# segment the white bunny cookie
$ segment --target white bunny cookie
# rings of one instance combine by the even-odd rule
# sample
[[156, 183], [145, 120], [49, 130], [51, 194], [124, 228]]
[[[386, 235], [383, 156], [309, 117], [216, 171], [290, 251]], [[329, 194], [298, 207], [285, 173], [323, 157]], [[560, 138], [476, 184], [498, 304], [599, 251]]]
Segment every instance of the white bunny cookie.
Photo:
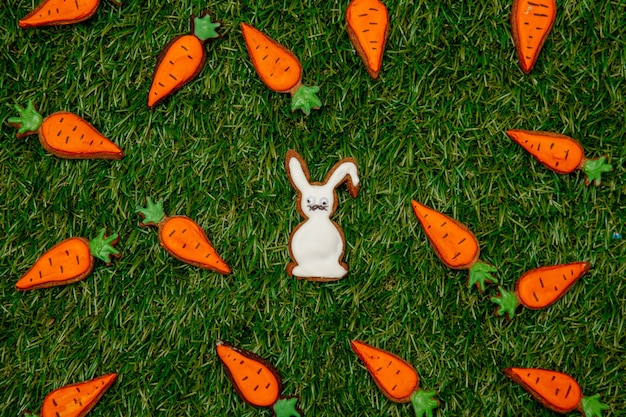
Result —
[[292, 185], [298, 193], [297, 206], [298, 211], [304, 219], [292, 232], [289, 243], [289, 252], [293, 261], [287, 267], [287, 273], [300, 279], [306, 279], [314, 281], [332, 281], [340, 279], [348, 273], [348, 266], [342, 261], [345, 245], [345, 237], [340, 226], [330, 219], [337, 207], [338, 203], [335, 189], [345, 181], [351, 197], [356, 197], [359, 187], [358, 169], [354, 158], [346, 158], [338, 162], [327, 174], [324, 182], [310, 182], [310, 175], [306, 163], [296, 151], [290, 150], [286, 156], [286, 168], [288, 176]]

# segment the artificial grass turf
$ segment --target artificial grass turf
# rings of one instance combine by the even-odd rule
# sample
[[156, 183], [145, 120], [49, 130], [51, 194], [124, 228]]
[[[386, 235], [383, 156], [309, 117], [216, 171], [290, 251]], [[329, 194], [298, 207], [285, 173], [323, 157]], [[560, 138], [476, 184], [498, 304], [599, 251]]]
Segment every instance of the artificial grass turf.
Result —
[[[626, 8], [620, 2], [559, 2], [556, 23], [534, 71], [525, 77], [519, 69], [509, 30], [510, 3], [387, 1], [392, 23], [380, 79], [370, 81], [343, 28], [344, 5], [317, 1], [273, 2], [129, 2], [120, 8], [103, 1], [93, 19], [74, 26], [20, 30], [16, 22], [36, 4], [21, 0], [9, 0], [0, 11], [2, 144], [0, 171], [0, 307], [0, 415], [19, 415], [25, 409], [37, 411], [46, 394], [59, 386], [115, 371], [120, 377], [89, 416], [271, 415], [270, 411], [255, 409], [238, 400], [213, 349], [214, 340], [223, 339], [269, 359], [282, 372], [285, 395], [297, 394], [307, 416], [411, 415], [408, 405], [393, 404], [382, 395], [348, 345], [355, 338], [400, 355], [417, 368], [424, 388], [437, 390], [441, 405], [434, 415], [475, 416], [554, 416], [500, 372], [508, 366], [543, 367], [567, 372], [579, 380], [586, 395], [598, 394], [612, 409], [603, 415], [623, 415], [625, 374], [625, 240], [610, 237], [615, 232], [626, 236], [623, 136], [625, 132]], [[436, 257], [410, 208], [414, 198], [463, 222], [479, 237], [482, 259], [499, 267], [497, 276], [508, 289], [524, 271], [542, 265], [588, 260], [593, 268], [557, 303], [542, 311], [523, 310], [511, 321], [493, 315], [494, 284], [483, 294], [464, 286], [467, 272], [448, 270]], [[339, 159], [350, 155], [358, 161], [363, 186], [355, 200], [341, 187], [335, 220], [344, 228], [349, 276], [331, 285], [298, 281], [286, 276], [288, 235], [300, 221], [283, 162], [288, 148], [299, 151], [309, 165], [312, 180], [320, 180]], [[124, 149], [123, 161], [66, 161], [45, 154], [35, 137], [17, 139], [5, 120], [32, 98], [44, 115], [61, 110], [77, 112]], [[15, 292], [14, 283], [46, 249], [69, 236], [93, 236], [103, 226], [121, 234], [122, 258], [107, 267], [99, 261], [93, 275], [74, 285], [27, 293]], [[188, 30], [188, 15], [208, 9], [223, 22], [223, 38], [207, 44], [207, 66], [196, 80], [150, 112], [145, 103], [157, 55], [171, 38]], [[255, 75], [237, 25], [248, 21], [294, 51], [304, 65], [304, 83], [320, 85], [323, 107], [308, 116], [289, 112], [289, 97], [269, 91]], [[184, 214], [198, 221], [234, 272], [226, 277], [179, 263], [159, 247], [155, 229], [140, 229], [135, 211], [148, 197], [163, 198], [166, 214]], [[563, 177], [547, 170], [504, 135], [507, 128], [557, 131], [579, 139], [590, 158], [607, 153], [614, 168], [599, 188], [584, 187], [581, 172]]]

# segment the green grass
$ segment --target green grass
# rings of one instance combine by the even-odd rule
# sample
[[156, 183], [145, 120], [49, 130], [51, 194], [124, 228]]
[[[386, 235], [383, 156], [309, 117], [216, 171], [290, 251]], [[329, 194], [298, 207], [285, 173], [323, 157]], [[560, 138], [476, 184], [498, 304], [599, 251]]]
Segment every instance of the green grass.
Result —
[[[206, 1], [129, 1], [120, 8], [104, 0], [93, 18], [79, 25], [22, 30], [16, 22], [37, 4], [35, 0], [7, 0], [0, 12], [0, 130], [0, 416], [18, 416], [24, 410], [38, 411], [47, 393], [60, 386], [116, 371], [120, 377], [89, 416], [270, 416], [270, 410], [251, 408], [237, 397], [214, 351], [214, 341], [223, 339], [267, 358], [282, 372], [285, 396], [297, 394], [306, 416], [409, 416], [411, 406], [392, 403], [382, 395], [348, 344], [355, 338], [401, 355], [419, 370], [422, 388], [437, 390], [441, 405], [436, 416], [555, 416], [502, 374], [501, 369], [511, 366], [552, 368], [572, 374], [588, 396], [598, 393], [611, 408], [605, 416], [624, 415], [626, 400], [626, 184], [624, 173], [626, 122], [626, 7], [622, 1], [559, 1], [556, 23], [533, 73], [524, 76], [518, 66], [509, 27], [510, 2], [388, 0], [392, 24], [380, 79], [370, 80], [344, 29], [345, 2], [302, 0], [290, 2], [218, 2], [208, 7], [223, 23], [222, 38], [207, 45], [207, 65], [198, 78], [151, 112], [144, 105], [156, 58], [169, 39], [188, 30], [188, 16], [207, 7]], [[522, 272], [541, 265], [590, 260], [593, 269], [557, 303], [542, 311], [523, 310], [511, 321], [494, 316], [496, 285], [482, 293], [465, 287], [466, 272], [447, 269], [437, 258], [410, 207], [413, 198], [462, 221], [479, 237], [482, 259], [498, 267], [498, 277], [509, 290]], [[329, 284], [298, 281], [286, 275], [289, 233], [300, 221], [283, 162], [287, 149], [297, 149], [308, 163], [313, 180], [321, 180], [338, 160], [350, 155], [358, 161], [363, 186], [355, 200], [341, 186], [335, 219], [346, 234], [349, 277]], [[34, 136], [19, 140], [5, 120], [14, 115], [13, 105], [32, 99], [44, 115], [61, 110], [77, 112], [126, 151], [122, 161], [71, 161], [54, 158], [43, 150]], [[123, 257], [108, 267], [99, 261], [93, 275], [74, 285], [24, 293], [14, 291], [15, 282], [46, 249], [69, 236], [94, 236], [103, 225], [120, 234]], [[266, 89], [253, 70], [237, 25], [248, 21], [297, 53], [304, 67], [304, 83], [320, 85], [323, 107], [308, 116], [289, 112], [289, 97]], [[139, 229], [135, 210], [148, 196], [164, 199], [166, 214], [184, 214], [198, 221], [234, 272], [226, 277], [173, 260], [159, 245], [155, 229]], [[503, 133], [510, 128], [558, 131], [580, 140], [590, 158], [607, 153], [614, 168], [599, 188], [584, 187], [582, 174], [559, 175], [545, 169]]]

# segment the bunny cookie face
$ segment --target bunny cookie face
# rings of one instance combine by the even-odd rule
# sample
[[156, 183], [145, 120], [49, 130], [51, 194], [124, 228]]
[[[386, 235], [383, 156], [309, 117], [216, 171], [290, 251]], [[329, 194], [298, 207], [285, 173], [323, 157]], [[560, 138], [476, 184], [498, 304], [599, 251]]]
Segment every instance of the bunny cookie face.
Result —
[[299, 212], [305, 220], [296, 227], [290, 236], [289, 249], [290, 255], [293, 260], [287, 267], [287, 273], [300, 279], [306, 279], [316, 281], [331, 281], [340, 279], [348, 273], [348, 267], [342, 260], [345, 246], [345, 238], [341, 227], [330, 219], [337, 207], [336, 188], [345, 182], [352, 197], [356, 197], [359, 186], [358, 168], [353, 158], [346, 158], [338, 162], [327, 175], [323, 183], [317, 182], [310, 183], [310, 176], [306, 163], [297, 152], [291, 150], [287, 153], [286, 162], [286, 167], [289, 178], [292, 185], [298, 193], [297, 206]]
[[307, 219], [314, 218], [327, 218], [334, 213], [336, 208], [335, 203], [334, 193], [329, 196], [322, 187], [316, 187], [310, 186], [306, 196], [306, 199], [303, 195], [299, 198], [300, 204], [300, 210]]

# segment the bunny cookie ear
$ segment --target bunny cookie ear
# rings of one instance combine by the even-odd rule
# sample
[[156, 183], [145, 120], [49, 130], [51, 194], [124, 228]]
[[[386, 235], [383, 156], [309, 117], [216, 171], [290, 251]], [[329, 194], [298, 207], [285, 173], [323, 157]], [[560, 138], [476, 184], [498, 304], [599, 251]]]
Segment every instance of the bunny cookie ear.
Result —
[[343, 160], [339, 161], [327, 175], [325, 182], [334, 188], [336, 188], [344, 182], [346, 182], [347, 187], [350, 194], [354, 199], [357, 195], [360, 181], [358, 174], [358, 170], [356, 162], [353, 158], [344, 158]]
[[288, 150], [286, 157], [286, 168], [288, 176], [293, 187], [300, 193], [310, 185], [310, 174], [306, 163], [299, 153], [293, 150]]

